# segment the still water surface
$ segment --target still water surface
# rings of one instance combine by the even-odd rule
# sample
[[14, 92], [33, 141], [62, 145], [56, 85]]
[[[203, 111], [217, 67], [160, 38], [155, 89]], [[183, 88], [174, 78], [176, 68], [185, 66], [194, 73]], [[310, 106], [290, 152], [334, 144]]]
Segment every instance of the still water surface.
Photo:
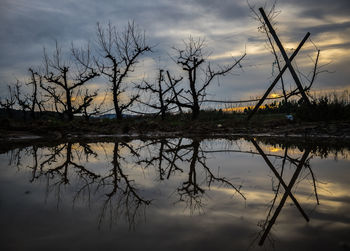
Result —
[[223, 139], [207, 140], [185, 139], [158, 139], [143, 141], [139, 140], [92, 143], [78, 143], [72, 142], [56, 145], [34, 145], [12, 150], [0, 155], [0, 215], [1, 229], [0, 250], [205, 250], [349, 250], [350, 240], [350, 155], [347, 149], [335, 150], [329, 149], [320, 151], [289, 146], [264, 144], [255, 140], [235, 140]]

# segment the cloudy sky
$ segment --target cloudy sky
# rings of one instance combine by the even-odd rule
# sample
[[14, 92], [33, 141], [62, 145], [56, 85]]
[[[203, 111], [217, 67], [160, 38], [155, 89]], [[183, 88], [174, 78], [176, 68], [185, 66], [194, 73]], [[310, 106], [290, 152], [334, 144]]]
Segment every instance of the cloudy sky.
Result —
[[[205, 38], [208, 52], [213, 65], [223, 64], [231, 62], [233, 57], [237, 58], [246, 51], [247, 55], [243, 63], [243, 69], [237, 69], [230, 75], [215, 81], [208, 90], [211, 98], [223, 100], [236, 100], [261, 95], [273, 80], [271, 76], [273, 57], [266, 46], [264, 36], [258, 32], [257, 28], [259, 24], [252, 18], [246, 0], [121, 0], [10, 0], [0, 0], [0, 92], [4, 93], [7, 84], [13, 83], [17, 79], [24, 79], [28, 76], [27, 69], [41, 65], [43, 46], [51, 50], [57, 40], [63, 48], [69, 50], [70, 43], [82, 44], [88, 41], [93, 45], [96, 41], [96, 22], [105, 24], [109, 21], [121, 28], [130, 20], [134, 20], [146, 33], [149, 44], [154, 45], [153, 53], [143, 57], [137, 69], [138, 78], [155, 78], [158, 67], [170, 69], [176, 73], [176, 66], [168, 57], [174, 55], [173, 46], [181, 47], [182, 41], [190, 36]], [[350, 40], [350, 0], [333, 0], [331, 4], [329, 0], [279, 0], [276, 8], [281, 11], [277, 18], [277, 31], [287, 51], [296, 47], [307, 31], [311, 32], [311, 39], [321, 50], [320, 64], [328, 64], [324, 69], [332, 73], [321, 74], [314, 85], [315, 90], [328, 90], [349, 88]], [[296, 59], [299, 69], [306, 74], [310, 71], [313, 64], [312, 60], [316, 55], [312, 43], [308, 42]], [[90, 84], [91, 88], [105, 88], [104, 80], [100, 79]], [[257, 7], [263, 6], [265, 1], [251, 0], [250, 2]], [[281, 88], [277, 87], [274, 91], [279, 94]], [[291, 80], [288, 85], [292, 85]]]

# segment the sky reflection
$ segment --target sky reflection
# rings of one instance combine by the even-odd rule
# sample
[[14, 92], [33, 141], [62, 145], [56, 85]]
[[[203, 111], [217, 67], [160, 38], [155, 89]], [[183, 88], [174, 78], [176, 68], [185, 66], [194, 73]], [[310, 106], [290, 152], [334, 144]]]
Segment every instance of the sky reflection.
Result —
[[[350, 198], [347, 193], [350, 188], [348, 180], [350, 170], [349, 165], [348, 151], [344, 150], [341, 158], [336, 161], [332, 158], [321, 158], [320, 153], [306, 149], [298, 150], [292, 147], [267, 145], [255, 140], [232, 140], [159, 139], [147, 141], [139, 140], [84, 144], [75, 142], [46, 147], [30, 146], [0, 155], [0, 207], [2, 227], [0, 244], [3, 250], [62, 249], [109, 249], [136, 250], [143, 249], [162, 250], [166, 249], [175, 250], [248, 250], [261, 249], [271, 250], [273, 246], [278, 250], [343, 250], [348, 248], [347, 238], [350, 230]], [[295, 181], [289, 189], [284, 189], [279, 176], [287, 186]]]

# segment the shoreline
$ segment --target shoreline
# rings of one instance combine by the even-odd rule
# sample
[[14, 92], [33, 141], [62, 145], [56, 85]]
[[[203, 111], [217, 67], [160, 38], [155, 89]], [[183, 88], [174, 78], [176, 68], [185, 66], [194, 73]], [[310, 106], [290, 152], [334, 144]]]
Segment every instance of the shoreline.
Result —
[[19, 134], [13, 133], [5, 138], [0, 136], [0, 154], [8, 152], [15, 149], [19, 149], [33, 146], [46, 147], [50, 147], [68, 143], [88, 144], [99, 143], [128, 142], [133, 140], [150, 141], [156, 141], [161, 139], [165, 139], [169, 140], [179, 138], [183, 138], [200, 140], [218, 140], [222, 139], [229, 140], [244, 140], [249, 141], [253, 138], [258, 142], [273, 146], [290, 147], [298, 148], [300, 150], [308, 148], [316, 152], [319, 151], [323, 152], [332, 150], [339, 151], [346, 149], [350, 151], [350, 135], [343, 136], [319, 134], [308, 134], [310, 135], [294, 134], [286, 135], [278, 134], [256, 133], [257, 134], [231, 133], [192, 134], [181, 134], [181, 132], [170, 132], [135, 134], [69, 134], [63, 137], [57, 138], [51, 136], [37, 135], [20, 132]]
[[114, 139], [142, 139], [146, 140], [160, 138], [177, 138], [181, 137], [186, 138], [212, 139], [219, 138], [266, 138], [275, 141], [293, 141], [308, 142], [319, 141], [336, 143], [346, 145], [350, 144], [350, 121], [331, 121], [327, 122], [323, 121], [314, 122], [296, 121], [291, 122], [280, 118], [274, 118], [268, 121], [265, 116], [265, 120], [258, 120], [248, 123], [244, 121], [226, 120], [182, 121], [126, 120], [120, 122], [112, 121], [96, 121], [89, 123], [81, 121], [66, 122], [48, 121], [34, 121], [26, 123], [21, 122], [19, 123], [14, 122], [10, 124], [0, 126], [0, 144], [4, 146], [7, 144], [27, 144], [40, 142], [95, 141], [110, 141]]
[[15, 131], [12, 135], [4, 136], [0, 137], [0, 142], [18, 142], [35, 141], [62, 140], [87, 139], [85, 140], [91, 139], [92, 140], [109, 138], [110, 139], [116, 138], [117, 139], [127, 138], [132, 139], [142, 139], [171, 138], [201, 138], [205, 139], [226, 138], [238, 137], [239, 138], [247, 138], [251, 137], [262, 138], [269, 138], [312, 139], [331, 139], [346, 140], [350, 140], [350, 135], [342, 135], [320, 134], [290, 134], [248, 133], [221, 133], [199, 134], [186, 134], [179, 132], [167, 132], [139, 134], [88, 134], [84, 135], [76, 134], [70, 134], [63, 137], [55, 138], [51, 136], [38, 135], [30, 134], [23, 134], [23, 132], [18, 132], [18, 135]]
[[264, 128], [251, 127], [241, 128], [243, 127], [233, 128], [210, 128], [206, 127], [193, 129], [175, 130], [169, 130], [172, 128], [167, 128], [167, 130], [131, 130], [127, 132], [121, 132], [121, 130], [112, 131], [109, 133], [91, 130], [90, 132], [86, 132], [86, 127], [80, 131], [76, 130], [69, 130], [66, 128], [52, 128], [52, 130], [47, 129], [45, 133], [41, 130], [39, 132], [28, 130], [0, 130], [0, 142], [9, 142], [39, 140], [67, 140], [75, 138], [89, 139], [102, 138], [177, 138], [179, 137], [192, 138], [196, 137], [201, 138], [214, 138], [237, 137], [260, 137], [283, 138], [296, 138], [303, 139], [307, 138], [318, 139], [329, 139], [350, 140], [350, 123], [334, 124], [330, 124], [327, 126], [317, 123], [309, 123], [295, 126], [280, 126], [268, 129]]

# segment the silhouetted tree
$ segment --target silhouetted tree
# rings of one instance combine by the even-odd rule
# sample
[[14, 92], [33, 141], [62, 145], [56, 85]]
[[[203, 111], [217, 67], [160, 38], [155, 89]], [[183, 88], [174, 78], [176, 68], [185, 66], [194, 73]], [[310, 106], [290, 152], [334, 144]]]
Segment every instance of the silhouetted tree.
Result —
[[157, 80], [157, 84], [151, 84], [147, 81], [143, 81], [143, 84], [137, 86], [138, 89], [145, 91], [149, 91], [156, 95], [156, 101], [151, 103], [146, 103], [139, 100], [139, 102], [147, 106], [160, 111], [155, 114], [155, 116], [161, 115], [161, 119], [164, 120], [168, 112], [176, 107], [172, 106], [173, 104], [171, 101], [175, 100], [182, 91], [176, 92], [175, 87], [182, 79], [182, 77], [178, 79], [172, 79], [167, 71], [169, 84], [164, 78], [163, 73], [164, 70], [160, 69], [159, 72], [159, 76]]
[[31, 92], [32, 93], [28, 95], [29, 108], [31, 115], [31, 116], [34, 120], [35, 116], [35, 111], [37, 111], [38, 110], [41, 114], [44, 109], [44, 101], [40, 92], [39, 89], [42, 82], [42, 76], [35, 71], [31, 68], [29, 68], [30, 76], [30, 81], [26, 84], [32, 88]]
[[12, 115], [12, 110], [16, 102], [15, 91], [9, 84], [8, 87], [8, 92], [6, 97], [2, 100], [0, 100], [0, 107], [4, 108], [8, 116], [9, 117], [11, 118], [13, 114]]
[[84, 53], [82, 53], [77, 56], [76, 49], [72, 48], [72, 52], [77, 62], [74, 65], [66, 60], [64, 60], [61, 50], [56, 42], [55, 52], [53, 54], [50, 58], [44, 49], [44, 67], [43, 82], [41, 82], [41, 86], [47, 93], [49, 97], [53, 100], [56, 111], [62, 113], [67, 116], [70, 121], [74, 118], [74, 114], [81, 113], [83, 109], [89, 106], [96, 95], [96, 93], [90, 94], [87, 93], [85, 97], [81, 100], [83, 102], [77, 102], [79, 99], [78, 94], [81, 87], [100, 74], [93, 68], [91, 64], [90, 51], [89, 46]]
[[26, 119], [26, 111], [30, 109], [29, 101], [27, 96], [26, 95], [22, 93], [21, 86], [21, 84], [17, 81], [14, 87], [14, 95], [17, 103], [21, 109], [23, 113], [23, 119]]
[[140, 56], [152, 49], [147, 45], [145, 35], [142, 31], [138, 29], [134, 22], [129, 22], [123, 31], [117, 31], [116, 27], [109, 23], [105, 29], [98, 22], [97, 27], [97, 34], [99, 49], [102, 58], [96, 61], [102, 75], [107, 78], [112, 87], [113, 102], [116, 115], [118, 120], [121, 120], [123, 116], [123, 111], [132, 105], [139, 96], [140, 95], [132, 95], [126, 103], [122, 96], [126, 91], [126, 80], [130, 73], [134, 72], [137, 63]]
[[24, 84], [30, 87], [29, 93], [24, 91], [22, 87], [23, 86], [18, 79], [17, 81], [13, 88], [14, 92], [14, 96], [16, 100], [16, 102], [23, 112], [23, 118], [25, 119], [27, 116], [27, 111], [29, 111], [31, 118], [34, 119], [35, 117], [35, 112], [38, 111], [41, 113], [43, 111], [44, 107], [43, 105], [44, 101], [41, 96], [39, 90], [40, 85], [42, 82], [42, 76], [36, 72], [31, 68], [29, 68], [30, 76], [30, 80]]
[[183, 77], [177, 78], [172, 77], [169, 72], [168, 70], [167, 72], [167, 76], [169, 83], [169, 84], [171, 88], [173, 96], [174, 94], [174, 99], [177, 105], [178, 109], [181, 115], [183, 112], [182, 107], [181, 107], [179, 99], [179, 95], [183, 90], [183, 89], [176, 91], [175, 87], [181, 80], [182, 82]]
[[[192, 113], [192, 118], [195, 119], [199, 116], [201, 102], [206, 95], [206, 88], [209, 86], [213, 79], [219, 76], [224, 76], [232, 70], [236, 65], [240, 66], [241, 60], [245, 57], [245, 53], [237, 60], [230, 64], [225, 66], [218, 66], [218, 70], [214, 70], [209, 62], [205, 64], [206, 60], [206, 56], [204, 51], [205, 47], [204, 39], [195, 39], [191, 37], [186, 41], [184, 41], [184, 48], [174, 48], [177, 54], [174, 59], [176, 62], [187, 75], [188, 85], [189, 89], [185, 92], [189, 94], [189, 98], [183, 95], [179, 94], [179, 96], [186, 102], [181, 102], [177, 99], [178, 100], [171, 101], [178, 104], [179, 106], [191, 109]], [[201, 79], [199, 71], [203, 72], [204, 75]]]

